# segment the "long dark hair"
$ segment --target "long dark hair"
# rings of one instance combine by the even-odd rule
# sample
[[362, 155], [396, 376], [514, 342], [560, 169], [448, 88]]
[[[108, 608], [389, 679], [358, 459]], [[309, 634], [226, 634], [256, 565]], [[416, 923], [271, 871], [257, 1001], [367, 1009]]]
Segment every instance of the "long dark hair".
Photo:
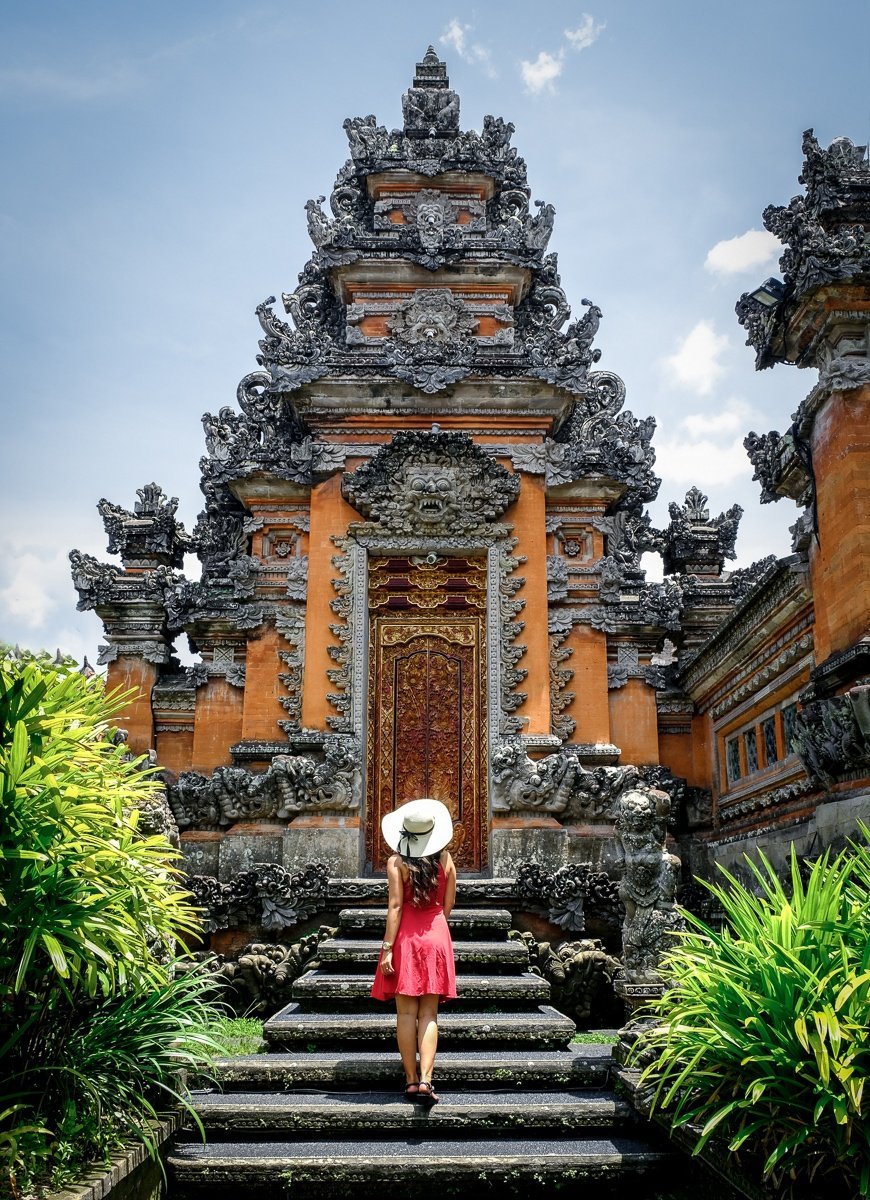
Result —
[[442, 850], [432, 855], [419, 857], [408, 857], [400, 855], [401, 860], [407, 867], [409, 871], [412, 890], [412, 903], [417, 907], [421, 907], [432, 900], [437, 887], [438, 871]]

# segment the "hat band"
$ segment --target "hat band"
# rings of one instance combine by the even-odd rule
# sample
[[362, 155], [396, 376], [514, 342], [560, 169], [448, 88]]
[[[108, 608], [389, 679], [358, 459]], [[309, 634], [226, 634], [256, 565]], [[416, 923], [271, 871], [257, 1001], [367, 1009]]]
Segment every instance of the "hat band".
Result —
[[415, 831], [407, 829], [403, 824], [399, 834], [398, 847], [399, 853], [410, 857], [412, 841], [429, 835], [434, 827], [434, 822], [429, 829], [421, 831]]

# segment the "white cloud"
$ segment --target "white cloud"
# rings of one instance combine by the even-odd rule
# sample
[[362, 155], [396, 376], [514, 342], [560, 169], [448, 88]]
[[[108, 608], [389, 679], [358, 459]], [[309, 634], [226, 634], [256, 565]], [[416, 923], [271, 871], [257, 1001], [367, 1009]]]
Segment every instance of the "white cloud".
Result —
[[469, 41], [468, 37], [474, 30], [473, 25], [462, 25], [458, 19], [454, 17], [449, 23], [440, 39], [440, 43], [451, 48], [465, 61], [471, 64], [480, 66], [490, 78], [498, 77], [492, 64], [490, 50], [479, 43]]
[[40, 66], [0, 69], [0, 92], [55, 99], [67, 102], [84, 102], [127, 91], [141, 83], [141, 77], [137, 69], [128, 64], [120, 64], [100, 72], [86, 75], [60, 71]]
[[704, 265], [707, 270], [715, 274], [728, 276], [763, 267], [772, 263], [782, 249], [781, 243], [773, 234], [762, 230], [752, 229], [740, 235], [716, 243], [707, 254]]
[[46, 551], [40, 554], [32, 549], [16, 551], [7, 549], [5, 556], [5, 585], [0, 590], [0, 618], [6, 618], [33, 630], [41, 627], [50, 613], [59, 606], [73, 607], [75, 594], [72, 588], [68, 558], [64, 551]]
[[589, 13], [582, 13], [583, 21], [575, 30], [565, 29], [564, 34], [572, 49], [581, 51], [592, 45], [606, 27], [606, 23], [596, 24], [593, 17]]
[[730, 483], [739, 478], [751, 479], [752, 469], [742, 440], [754, 414], [749, 405], [738, 399], [730, 399], [715, 412], [698, 412], [686, 414], [672, 432], [659, 430], [655, 439], [656, 470], [662, 475], [666, 492], [669, 485], [680, 486], [697, 485], [705, 492], [709, 487]]
[[545, 51], [541, 51], [534, 63], [523, 59], [520, 64], [522, 78], [526, 91], [533, 94], [538, 93], [545, 89], [552, 91], [554, 81], [563, 72], [563, 51], [554, 56]]
[[680, 344], [676, 353], [663, 359], [664, 369], [675, 382], [700, 395], [708, 395], [724, 369], [718, 359], [730, 343], [728, 337], [716, 333], [711, 322], [704, 320], [698, 322]]

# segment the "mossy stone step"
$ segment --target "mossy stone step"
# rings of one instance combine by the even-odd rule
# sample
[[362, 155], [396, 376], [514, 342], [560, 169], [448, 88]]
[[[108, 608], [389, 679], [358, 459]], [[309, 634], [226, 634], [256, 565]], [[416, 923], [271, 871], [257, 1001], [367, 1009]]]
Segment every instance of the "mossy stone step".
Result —
[[[522, 974], [504, 975], [457, 975], [458, 1000], [502, 1003], [506, 1001], [529, 1002], [549, 1001], [550, 997], [550, 985], [540, 976], [527, 972]], [[319, 970], [311, 970], [298, 977], [292, 987], [293, 999], [321, 1004], [343, 1004], [370, 1001], [371, 975], [329, 973]], [[438, 1020], [444, 1019], [441, 1013]]]
[[260, 1187], [265, 1193], [279, 1186], [296, 1196], [301, 1184], [328, 1188], [331, 1195], [351, 1194], [341, 1189], [377, 1184], [395, 1188], [398, 1176], [448, 1188], [460, 1183], [467, 1189], [482, 1182], [581, 1184], [586, 1181], [618, 1179], [649, 1173], [673, 1162], [673, 1154], [649, 1142], [628, 1137], [553, 1138], [461, 1139], [449, 1137], [430, 1140], [411, 1130], [406, 1135], [389, 1138], [298, 1141], [186, 1143], [176, 1146], [166, 1161], [170, 1172], [170, 1195], [175, 1189], [244, 1187], [248, 1197]]
[[[512, 1013], [479, 1011], [441, 1012], [438, 1017], [440, 1046], [455, 1046], [459, 1044], [517, 1044], [543, 1048], [557, 1048], [567, 1045], [575, 1031], [575, 1023], [548, 1005], [540, 1005], [526, 1012]], [[345, 1013], [311, 1012], [296, 1002], [292, 1002], [264, 1024], [264, 1037], [270, 1046], [276, 1048], [288, 1045], [352, 1044], [378, 1042], [384, 1047], [393, 1045], [395, 1034], [395, 1013], [389, 1010]]]
[[[448, 920], [453, 938], [484, 938], [488, 940], [506, 940], [512, 921], [509, 911], [502, 909], [471, 909], [457, 908], [452, 911]], [[385, 908], [354, 908], [342, 909], [339, 914], [339, 925], [342, 935], [356, 936], [361, 935], [382, 939], [386, 923], [387, 912]]]
[[[211, 1068], [216, 1083], [226, 1091], [259, 1088], [265, 1091], [308, 1087], [335, 1090], [399, 1087], [403, 1079], [401, 1061], [394, 1046], [376, 1051], [355, 1049], [351, 1055], [338, 1050], [282, 1052], [215, 1059]], [[436, 1062], [438, 1082], [451, 1088], [564, 1088], [603, 1087], [607, 1084], [612, 1064], [611, 1045], [603, 1044], [573, 1044], [561, 1050], [487, 1050], [482, 1047], [466, 1050], [439, 1050]]]
[[[458, 971], [468, 966], [486, 965], [493, 970], [525, 970], [528, 966], [528, 952], [525, 944], [519, 941], [467, 941], [456, 939], [454, 943], [454, 955]], [[330, 969], [337, 965], [345, 969], [358, 964], [367, 968], [373, 973], [380, 954], [381, 940], [343, 939], [325, 939], [319, 944], [316, 957], [322, 968]]]
[[[332, 1134], [425, 1129], [426, 1136], [437, 1136], [438, 1131], [474, 1130], [513, 1133], [532, 1130], [575, 1134], [582, 1129], [621, 1131], [636, 1122], [634, 1111], [626, 1101], [595, 1091], [568, 1090], [519, 1093], [515, 1091], [455, 1092], [439, 1080], [437, 1086], [442, 1102], [433, 1107], [407, 1100], [397, 1091], [341, 1094], [271, 1093], [195, 1093], [191, 1099], [210, 1141], [222, 1136], [253, 1134], [271, 1141], [272, 1135], [323, 1132]], [[198, 1136], [195, 1131], [188, 1132], [189, 1139]]]

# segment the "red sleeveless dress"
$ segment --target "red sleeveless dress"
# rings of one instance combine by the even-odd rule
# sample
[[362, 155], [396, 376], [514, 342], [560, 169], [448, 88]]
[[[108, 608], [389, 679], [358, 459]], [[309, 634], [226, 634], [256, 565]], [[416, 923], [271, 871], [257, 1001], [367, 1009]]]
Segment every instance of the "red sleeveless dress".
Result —
[[391, 1000], [397, 993], [410, 996], [438, 994], [441, 1000], [456, 998], [455, 965], [451, 936], [443, 910], [447, 879], [443, 866], [439, 863], [436, 889], [430, 901], [420, 908], [412, 903], [412, 890], [410, 882], [405, 882], [401, 919], [393, 948], [394, 975], [388, 976], [383, 974], [379, 960], [371, 992], [372, 997], [381, 1000]]

